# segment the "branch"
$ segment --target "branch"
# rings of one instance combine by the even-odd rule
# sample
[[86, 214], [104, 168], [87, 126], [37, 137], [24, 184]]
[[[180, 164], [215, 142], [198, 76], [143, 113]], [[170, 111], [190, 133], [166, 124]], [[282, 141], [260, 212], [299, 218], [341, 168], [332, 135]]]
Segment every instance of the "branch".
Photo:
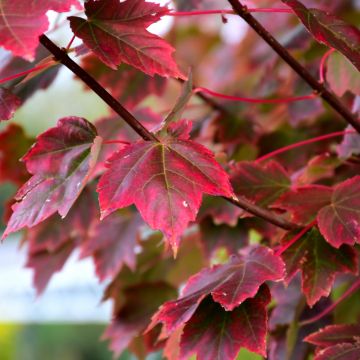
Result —
[[246, 6], [242, 5], [239, 0], [228, 0], [236, 14], [237, 14], [251, 26], [255, 31], [295, 72], [336, 111], [350, 124], [360, 133], [360, 123], [357, 119], [347, 108], [335, 94], [330, 91], [307, 71], [280, 43], [249, 13], [249, 11]]
[[[50, 40], [45, 34], [40, 36], [40, 43], [49, 51], [54, 55], [54, 57], [64, 65], [82, 80], [102, 99], [132, 127], [144, 140], [151, 141], [158, 141], [158, 139], [150, 132], [109, 93], [91, 76], [71, 59], [68, 55], [65, 49], [61, 49]], [[271, 212], [255, 205], [243, 198], [238, 199], [224, 198], [226, 200], [250, 213], [286, 230], [297, 229], [298, 225], [289, 222], [277, 216]]]
[[158, 139], [139, 122], [128, 110], [124, 107], [91, 76], [85, 71], [69, 57], [65, 49], [61, 49], [50, 40], [47, 36], [43, 34], [39, 38], [40, 43], [51, 53], [54, 55], [55, 59], [59, 61], [75, 74], [95, 92], [106, 103], [131, 127], [145, 140], [150, 141], [158, 141]]

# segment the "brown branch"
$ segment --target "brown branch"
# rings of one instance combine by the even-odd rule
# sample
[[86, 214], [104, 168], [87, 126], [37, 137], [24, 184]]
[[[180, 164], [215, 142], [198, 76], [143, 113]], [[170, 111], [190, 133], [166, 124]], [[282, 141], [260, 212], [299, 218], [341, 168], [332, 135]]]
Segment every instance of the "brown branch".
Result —
[[59, 61], [75, 74], [86, 84], [106, 103], [131, 127], [145, 140], [150, 141], [158, 141], [154, 134], [147, 130], [133, 115], [108, 92], [89, 74], [84, 70], [69, 57], [65, 49], [61, 49], [50, 40], [47, 36], [43, 34], [39, 38], [40, 43], [51, 53], [54, 55], [55, 59]]
[[358, 120], [348, 109], [335, 94], [330, 91], [314, 77], [271, 35], [249, 12], [246, 6], [242, 5], [239, 0], [228, 0], [236, 14], [237, 14], [250, 25], [253, 29], [292, 69], [320, 96], [351, 125], [360, 133], [360, 123]]
[[[91, 76], [71, 59], [68, 55], [65, 49], [60, 48], [52, 42], [49, 38], [44, 35], [40, 35], [40, 43], [49, 51], [53, 54], [55, 58], [63, 64], [83, 81], [102, 99], [132, 127], [144, 140], [151, 141], [158, 141], [154, 134], [150, 132], [108, 92]], [[277, 226], [286, 230], [289, 230], [299, 228], [296, 224], [291, 223], [269, 211], [255, 205], [243, 198], [237, 200], [229, 198], [223, 198], [250, 213], [263, 219]]]

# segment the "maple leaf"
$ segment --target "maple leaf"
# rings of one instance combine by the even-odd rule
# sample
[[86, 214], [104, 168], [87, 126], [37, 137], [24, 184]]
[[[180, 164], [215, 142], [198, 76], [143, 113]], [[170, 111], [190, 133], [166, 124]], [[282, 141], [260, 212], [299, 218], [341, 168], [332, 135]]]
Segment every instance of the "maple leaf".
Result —
[[12, 118], [14, 114], [17, 109], [21, 104], [21, 100], [9, 90], [4, 88], [0, 88], [0, 121], [4, 120], [8, 120]]
[[90, 227], [88, 241], [83, 244], [82, 251], [82, 256], [87, 256], [92, 255], [94, 260], [97, 274], [101, 282], [108, 277], [113, 278], [121, 269], [125, 263], [130, 269], [135, 270], [136, 258], [135, 247], [138, 241], [139, 228], [143, 223], [141, 218], [137, 214], [121, 212], [118, 211], [112, 214], [102, 221], [95, 220]]
[[117, 71], [112, 70], [102, 62], [95, 55], [90, 55], [82, 59], [82, 67], [96, 78], [98, 82], [110, 91], [112, 95], [116, 98], [129, 109], [133, 108], [148, 96], [153, 95], [162, 96], [164, 93], [166, 85], [166, 79], [157, 75], [152, 77], [144, 73], [125, 64], [122, 64]]
[[274, 255], [271, 249], [264, 247], [257, 247], [255, 248], [248, 248], [241, 253], [236, 255], [232, 255], [229, 262], [223, 265], [218, 265], [211, 268], [206, 268], [193, 276], [188, 281], [179, 299], [165, 303], [154, 316], [150, 328], [151, 328], [161, 321], [164, 325], [163, 333], [167, 334], [172, 333], [176, 328], [190, 319], [195, 312], [201, 302], [206, 296], [211, 295], [214, 301], [219, 303], [227, 311], [231, 311], [244, 302], [246, 299], [254, 297], [257, 293], [261, 285], [266, 281], [270, 280], [274, 281], [281, 280], [283, 276], [284, 265], [280, 258]]
[[356, 176], [341, 183], [335, 186], [332, 195], [330, 203], [319, 211], [317, 218], [320, 231], [327, 241], [333, 246], [338, 248], [343, 244], [353, 245], [356, 243], [360, 243], [360, 212], [359, 208], [360, 204], [360, 176]]
[[325, 349], [316, 354], [314, 360], [358, 360], [360, 357], [360, 343], [356, 343], [352, 344], [344, 343], [346, 344], [339, 344]]
[[210, 218], [206, 218], [200, 222], [201, 240], [202, 247], [203, 247], [208, 258], [211, 258], [214, 254], [219, 248], [226, 248], [228, 254], [233, 254], [238, 252], [238, 250], [248, 245], [249, 237], [247, 229], [242, 226], [242, 223], [238, 226], [232, 227], [225, 225], [215, 225]]
[[53, 10], [59, 12], [64, 12], [69, 11], [72, 5], [79, 7], [78, 0], [35, 0], [31, 1], [15, 0], [0, 0], [0, 45], [9, 50], [15, 55], [20, 56], [30, 61], [34, 60], [35, 50], [38, 45], [38, 37], [48, 29], [49, 23], [46, 14], [47, 10]]
[[267, 315], [266, 307], [271, 299], [270, 291], [266, 285], [263, 285], [255, 297], [245, 300], [242, 304], [231, 311], [226, 311], [209, 296], [202, 301], [194, 314], [184, 328], [180, 344], [180, 360], [184, 360], [189, 359], [190, 355], [197, 353], [197, 360], [220, 360], [225, 359], [230, 360], [234, 359], [242, 346], [265, 357], [266, 353]]
[[26, 267], [30, 268], [34, 270], [34, 277], [33, 282], [39, 296], [44, 291], [47, 285], [54, 273], [60, 271], [76, 246], [72, 241], [68, 241], [55, 251], [50, 251], [44, 250], [33, 252], [29, 251]]
[[319, 42], [336, 49], [349, 59], [354, 66], [360, 71], [360, 30], [354, 26], [350, 25], [333, 15], [317, 9], [308, 9], [300, 2], [296, 0], [282, 0], [282, 2], [291, 7], [296, 14], [308, 30], [314, 37]]
[[304, 186], [296, 187], [281, 196], [272, 206], [274, 208], [279, 208], [288, 211], [291, 215], [291, 219], [298, 224], [307, 224], [314, 220], [320, 210], [331, 202], [331, 198], [333, 191], [330, 187], [319, 185], [306, 185]]
[[10, 124], [4, 131], [0, 132], [0, 181], [12, 181], [17, 184], [22, 184], [30, 177], [25, 167], [19, 160], [26, 152], [33, 142], [33, 139], [28, 138], [21, 127], [15, 124]]
[[165, 301], [176, 296], [176, 290], [170, 285], [162, 281], [156, 282], [144, 282], [136, 285], [130, 286], [123, 290], [123, 305], [117, 311], [114, 319], [103, 335], [103, 339], [110, 339], [110, 348], [118, 355], [127, 348], [130, 342], [134, 337], [139, 335], [146, 327], [150, 321], [152, 316], [160, 305]]
[[360, 324], [347, 324], [345, 325], [330, 325], [326, 327], [321, 329], [317, 332], [307, 336], [304, 340], [310, 343], [320, 347], [327, 347], [335, 345], [341, 343], [353, 343], [357, 342], [360, 335]]
[[65, 217], [85, 186], [91, 175], [93, 167], [94, 168], [101, 144], [101, 138], [97, 136], [96, 128], [84, 119], [76, 117], [67, 117], [59, 120], [57, 126], [48, 130], [39, 136], [36, 143], [23, 158], [28, 171], [34, 175], [20, 189], [14, 198], [19, 201], [12, 206], [13, 213], [2, 238], [24, 227], [33, 227], [56, 212]]
[[135, 204], [145, 221], [154, 229], [159, 229], [164, 233], [175, 252], [179, 244], [179, 237], [186, 228], [189, 222], [195, 220], [202, 198], [202, 193], [221, 196], [234, 196], [226, 173], [214, 159], [213, 154], [201, 145], [189, 140], [166, 138], [160, 142], [146, 141], [140, 141], [130, 145], [116, 153], [108, 161], [108, 169], [99, 181], [98, 188], [102, 219], [117, 209]]
[[76, 245], [84, 244], [89, 235], [89, 220], [98, 216], [97, 208], [93, 198], [93, 194], [89, 189], [85, 188], [71, 209], [67, 217], [63, 219], [57, 214], [53, 214], [52, 216], [30, 229], [26, 232], [25, 239], [29, 244], [30, 253], [47, 252], [50, 254], [56, 251], [67, 243], [72, 242]]
[[78, 17], [69, 17], [71, 27], [75, 35], [82, 39], [85, 45], [108, 66], [114, 69], [123, 62], [135, 67], [149, 75], [159, 74], [166, 77], [170, 76], [184, 78], [171, 56], [174, 50], [169, 44], [159, 37], [147, 31], [147, 27], [158, 20], [169, 12], [168, 8], [160, 5], [142, 0], [129, 0], [122, 2], [115, 0], [90, 0], [85, 3], [85, 13], [88, 17], [87, 21]]
[[312, 306], [323, 296], [328, 296], [331, 290], [335, 277], [336, 273], [357, 273], [357, 253], [353, 248], [347, 245], [343, 245], [340, 249], [336, 249], [328, 244], [317, 229], [313, 228], [301, 239], [296, 242], [285, 251], [282, 255], [283, 260], [285, 261], [287, 273], [287, 282], [300, 270], [302, 274], [302, 290], [305, 295], [308, 305]]
[[280, 164], [274, 161], [271, 161], [263, 165], [253, 162], [241, 162], [236, 164], [231, 171], [230, 175], [230, 179], [234, 189], [235, 194], [239, 196], [244, 196], [261, 206], [267, 206], [273, 202], [283, 193], [288, 190], [291, 184], [290, 180], [286, 172]]

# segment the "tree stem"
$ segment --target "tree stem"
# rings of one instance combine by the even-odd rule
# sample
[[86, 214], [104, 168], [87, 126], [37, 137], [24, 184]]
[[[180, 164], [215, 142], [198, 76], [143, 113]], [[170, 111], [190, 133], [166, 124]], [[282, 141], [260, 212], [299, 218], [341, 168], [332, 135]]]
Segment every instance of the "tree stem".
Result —
[[85, 83], [106, 103], [131, 127], [145, 140], [150, 141], [158, 141], [154, 134], [147, 130], [135, 117], [108, 92], [89, 74], [85, 71], [69, 57], [65, 49], [61, 49], [50, 40], [44, 33], [39, 39], [41, 44], [50, 52], [54, 55], [55, 59], [59, 61], [76, 75]]
[[242, 5], [239, 0], [228, 0], [236, 14], [237, 14], [250, 25], [253, 29], [292, 69], [316, 92], [335, 110], [350, 124], [360, 133], [360, 123], [358, 120], [348, 109], [335, 94], [330, 91], [321, 83], [307, 71], [307, 69], [300, 64], [276, 39], [252, 16], [246, 6]]
[[[65, 49], [61, 49], [50, 40], [45, 34], [40, 36], [40, 43], [49, 51], [53, 54], [55, 58], [63, 64], [83, 81], [102, 99], [132, 127], [144, 140], [151, 141], [160, 141], [150, 132], [109, 93], [92, 77], [69, 57]], [[250, 213], [263, 219], [277, 226], [286, 230], [290, 230], [299, 228], [298, 225], [291, 223], [267, 210], [259, 207], [255, 205], [243, 198], [238, 199], [224, 198], [226, 200]]]

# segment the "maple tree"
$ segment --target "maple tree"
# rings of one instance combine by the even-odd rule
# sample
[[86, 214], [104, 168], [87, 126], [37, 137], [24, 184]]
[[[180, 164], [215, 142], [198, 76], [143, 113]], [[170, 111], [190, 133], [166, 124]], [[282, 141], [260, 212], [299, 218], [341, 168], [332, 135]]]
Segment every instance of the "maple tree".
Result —
[[[99, 282], [109, 281], [103, 299], [113, 301], [113, 318], [104, 335], [116, 355], [129, 348], [140, 358], [159, 349], [167, 359], [234, 360], [242, 348], [268, 359], [359, 359], [360, 305], [347, 309], [353, 323], [349, 324], [336, 313], [341, 304], [349, 300], [360, 287], [358, 245], [360, 241], [360, 32], [356, 23], [356, 1], [268, 0], [222, 0], [174, 1], [175, 10], [151, 0], [48, 0], [42, 1], [0, 0], [0, 123], [0, 183], [11, 182], [18, 192], [3, 205], [6, 227], [2, 239], [20, 230], [28, 247], [27, 266], [34, 270], [34, 286], [41, 295], [55, 272], [60, 271], [76, 248], [82, 257], [92, 257]], [[32, 140], [22, 127], [10, 121], [19, 107], [41, 89], [46, 91], [62, 66], [70, 70], [87, 91], [94, 91], [109, 107], [109, 116], [92, 121], [71, 114], [58, 120], [57, 124]], [[229, 42], [226, 33], [220, 37], [219, 26], [227, 28], [229, 18], [242, 18], [250, 27], [240, 42]], [[149, 26], [171, 16], [174, 22], [167, 38], [155, 35]], [[51, 32], [59, 28], [69, 28], [74, 34], [68, 43], [56, 45]], [[47, 15], [49, 10], [65, 14], [64, 20], [50, 26]]]

